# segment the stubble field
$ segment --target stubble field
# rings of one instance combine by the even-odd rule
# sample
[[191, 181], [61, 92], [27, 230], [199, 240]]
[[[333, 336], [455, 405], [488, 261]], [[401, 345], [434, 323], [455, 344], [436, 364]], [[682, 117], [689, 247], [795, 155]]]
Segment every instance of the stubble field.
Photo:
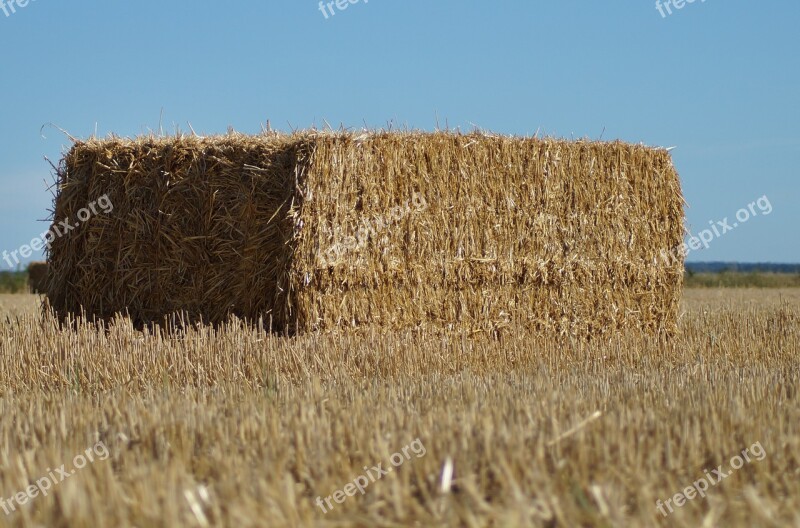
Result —
[[[123, 321], [105, 331], [89, 326], [63, 331], [37, 313], [36, 296], [0, 295], [0, 526], [757, 526], [800, 526], [800, 408], [797, 391], [800, 378], [800, 289], [686, 290], [679, 336], [668, 342], [623, 335], [604, 342], [543, 341], [523, 332], [506, 332], [498, 339], [482, 335], [361, 332], [287, 338], [233, 325], [217, 332], [204, 328], [169, 337], [139, 333]], [[710, 484], [720, 469], [728, 476]]]

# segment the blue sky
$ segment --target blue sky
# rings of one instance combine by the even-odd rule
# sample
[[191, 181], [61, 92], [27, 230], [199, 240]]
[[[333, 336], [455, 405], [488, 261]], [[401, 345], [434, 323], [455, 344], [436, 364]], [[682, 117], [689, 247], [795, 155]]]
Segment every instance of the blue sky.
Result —
[[50, 171], [44, 156], [56, 162], [70, 141], [49, 122], [79, 137], [97, 134], [135, 135], [162, 128], [212, 134], [234, 129], [255, 134], [269, 119], [274, 129], [331, 125], [383, 127], [388, 124], [430, 130], [438, 124], [469, 130], [474, 125], [502, 133], [616, 139], [678, 148], [672, 152], [684, 186], [689, 224], [694, 233], [726, 218], [732, 226], [738, 211], [766, 195], [772, 212], [752, 207], [748, 220], [689, 255], [689, 260], [800, 262], [800, 102], [799, 3], [790, 1], [698, 0], [662, 18], [653, 1], [591, 2], [587, 0], [472, 2], [442, 0], [362, 0], [326, 19], [315, 0], [214, 2], [203, 0], [78, 1], [35, 0], [6, 17], [0, 7], [0, 215], [0, 251], [16, 249], [47, 229]]

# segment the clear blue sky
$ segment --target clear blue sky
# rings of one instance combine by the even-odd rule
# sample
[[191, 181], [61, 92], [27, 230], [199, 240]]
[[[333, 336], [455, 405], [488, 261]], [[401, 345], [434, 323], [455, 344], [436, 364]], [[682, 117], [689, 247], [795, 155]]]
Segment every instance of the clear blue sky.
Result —
[[757, 215], [689, 256], [689, 260], [800, 262], [800, 39], [800, 3], [792, 1], [698, 0], [663, 18], [652, 1], [524, 0], [477, 2], [442, 0], [363, 0], [325, 19], [316, 0], [218, 2], [203, 0], [84, 0], [77, 2], [36, 0], [7, 17], [0, 9], [0, 68], [3, 94], [0, 102], [0, 250], [15, 250], [45, 230], [51, 198], [46, 186], [51, 179], [44, 156], [56, 162], [70, 142], [57, 129], [40, 127], [51, 122], [81, 138], [96, 133], [134, 135], [158, 129], [162, 108], [164, 131], [187, 130], [189, 122], [198, 133], [223, 133], [229, 128], [255, 134], [269, 118], [274, 128], [332, 125], [383, 127], [388, 123], [429, 130], [440, 124], [469, 130], [473, 125], [503, 133], [617, 139], [678, 148], [672, 152], [684, 186], [690, 227], [696, 232], [727, 216], [731, 225], [738, 210], [766, 194], [773, 212]]

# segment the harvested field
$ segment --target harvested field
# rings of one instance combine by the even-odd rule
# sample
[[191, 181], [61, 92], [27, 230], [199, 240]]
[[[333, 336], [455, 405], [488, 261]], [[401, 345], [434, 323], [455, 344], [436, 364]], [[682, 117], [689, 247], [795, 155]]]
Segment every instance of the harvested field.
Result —
[[525, 327], [537, 335], [602, 336], [630, 328], [665, 334], [674, 334], [683, 273], [681, 258], [667, 262], [661, 257], [682, 243], [683, 205], [678, 177], [666, 150], [626, 144], [447, 133], [335, 133], [306, 132], [289, 135], [112, 139], [77, 142], [61, 163], [55, 219], [72, 218], [89, 203], [105, 195], [114, 205], [114, 213], [94, 216], [68, 236], [54, 240], [49, 258], [54, 274], [47, 297], [62, 316], [82, 313], [107, 320], [117, 313], [128, 313], [137, 324], [163, 321], [167, 314], [184, 311], [189, 320], [222, 324], [230, 314], [294, 333], [353, 327], [430, 330], [444, 327], [496, 334], [513, 327]]
[[[672, 341], [622, 333], [605, 341], [554, 343], [520, 328], [498, 340], [483, 334], [432, 334], [422, 331], [335, 332], [286, 338], [250, 328], [194, 329], [169, 337], [137, 332], [127, 320], [104, 332], [83, 325], [76, 331], [57, 329], [53, 320], [41, 322], [34, 309], [22, 320], [0, 321], [0, 497], [7, 498], [101, 440], [108, 448], [109, 458], [93, 462], [50, 491], [0, 519], [0, 526], [483, 526], [790, 526], [800, 524], [800, 408], [799, 402], [800, 298], [796, 290], [689, 291], [677, 335]], [[388, 465], [390, 455], [418, 437], [426, 449], [326, 514], [315, 503], [364, 473], [363, 466]], [[668, 499], [756, 442], [764, 453], [666, 517], [659, 513], [655, 501]], [[442, 470], [452, 460], [453, 480], [443, 493]]]
[[37, 295], [0, 293], [0, 318], [25, 316], [29, 318], [34, 315], [39, 311], [42, 303], [41, 298]]

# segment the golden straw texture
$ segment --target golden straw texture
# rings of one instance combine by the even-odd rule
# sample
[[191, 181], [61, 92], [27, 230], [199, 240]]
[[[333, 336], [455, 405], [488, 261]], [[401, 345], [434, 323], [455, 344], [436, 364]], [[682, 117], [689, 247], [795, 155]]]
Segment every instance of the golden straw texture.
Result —
[[683, 269], [683, 260], [661, 258], [683, 242], [683, 203], [678, 176], [666, 150], [615, 142], [572, 141], [458, 133], [383, 132], [365, 133], [301, 132], [287, 135], [110, 139], [77, 142], [61, 163], [54, 219], [71, 218], [90, 201], [107, 194], [115, 210], [95, 216], [52, 244], [49, 257], [53, 271], [47, 292], [51, 304], [60, 314], [81, 314], [106, 319], [121, 311], [140, 323], [156, 322], [179, 310], [192, 319], [219, 324], [231, 314], [251, 320], [262, 318], [276, 329], [299, 332], [361, 326], [454, 328], [475, 332], [496, 332], [519, 323], [545, 335], [597, 336], [628, 328], [668, 334], [675, 332]]

